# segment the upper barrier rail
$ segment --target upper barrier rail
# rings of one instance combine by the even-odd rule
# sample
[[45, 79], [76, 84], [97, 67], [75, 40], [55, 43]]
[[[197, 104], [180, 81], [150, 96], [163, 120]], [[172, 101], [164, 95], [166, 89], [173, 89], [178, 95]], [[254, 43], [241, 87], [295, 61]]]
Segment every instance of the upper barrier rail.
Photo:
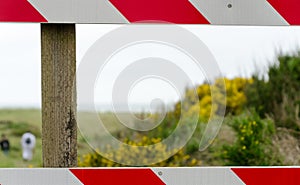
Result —
[[267, 26], [274, 25], [300, 25], [300, 3], [296, 0], [229, 0], [143, 0], [87, 0], [85, 1], [79, 0], [0, 0], [0, 22], [23, 22], [54, 23], [91, 23], [98, 24], [112, 23], [116, 24], [121, 23], [141, 23], [139, 22], [186, 24], [202, 24], [225, 25], [263, 25]]

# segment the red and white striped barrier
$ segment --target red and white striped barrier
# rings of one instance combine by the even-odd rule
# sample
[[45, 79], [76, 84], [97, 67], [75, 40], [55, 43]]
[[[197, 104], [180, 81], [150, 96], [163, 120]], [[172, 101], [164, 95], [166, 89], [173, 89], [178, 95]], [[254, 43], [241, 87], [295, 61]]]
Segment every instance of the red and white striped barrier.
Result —
[[101, 185], [99, 184], [108, 185], [191, 185], [270, 185], [300, 185], [300, 167], [284, 167], [276, 168], [270, 167], [266, 168], [254, 167], [236, 167], [232, 168], [228, 167], [207, 167], [199, 168], [193, 167], [195, 168], [85, 168], [59, 169], [55, 168], [29, 169], [0, 169], [0, 184], [3, 185]]
[[300, 25], [300, 4], [298, 0], [205, 0], [0, 0], [0, 22], [38, 22], [61, 23], [130, 23], [143, 21], [166, 22], [181, 24], [206, 24], [229, 25]]

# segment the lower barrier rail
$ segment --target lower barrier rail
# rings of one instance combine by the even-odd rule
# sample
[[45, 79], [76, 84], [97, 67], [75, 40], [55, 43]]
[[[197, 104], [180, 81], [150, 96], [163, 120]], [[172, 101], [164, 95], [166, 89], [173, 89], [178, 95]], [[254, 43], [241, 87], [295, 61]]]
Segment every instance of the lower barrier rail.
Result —
[[136, 168], [34, 168], [30, 169], [14, 168], [4, 168], [0, 169], [0, 185], [245, 185], [300, 185], [300, 167], [191, 167], [179, 167], [175, 168], [163, 167], [157, 167], [149, 168], [140, 167]]

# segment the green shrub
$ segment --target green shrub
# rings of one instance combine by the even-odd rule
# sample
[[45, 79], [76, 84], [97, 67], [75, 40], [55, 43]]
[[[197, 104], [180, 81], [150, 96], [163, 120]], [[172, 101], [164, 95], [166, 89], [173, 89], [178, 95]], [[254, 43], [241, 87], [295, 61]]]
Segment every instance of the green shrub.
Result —
[[257, 113], [247, 113], [240, 116], [234, 118], [228, 125], [232, 127], [236, 134], [236, 140], [233, 145], [224, 144], [221, 156], [225, 161], [226, 165], [248, 166], [253, 165], [276, 165], [281, 164], [279, 157], [275, 155], [271, 140], [274, 133], [274, 123], [269, 119], [261, 119]]
[[261, 117], [266, 117], [267, 115], [273, 118], [277, 126], [285, 127], [300, 130], [300, 113], [299, 109], [300, 105], [300, 58], [299, 54], [292, 56], [288, 55], [284, 56], [284, 55], [279, 56], [277, 61], [273, 64], [269, 66], [267, 75], [262, 74], [253, 76], [254, 82], [246, 87], [247, 105], [249, 107], [255, 108]]

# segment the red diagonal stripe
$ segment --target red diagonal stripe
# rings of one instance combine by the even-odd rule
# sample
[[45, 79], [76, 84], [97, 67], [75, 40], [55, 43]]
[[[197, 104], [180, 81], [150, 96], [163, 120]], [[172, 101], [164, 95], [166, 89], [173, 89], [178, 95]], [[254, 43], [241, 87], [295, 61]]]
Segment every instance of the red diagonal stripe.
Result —
[[300, 185], [300, 168], [232, 168], [232, 171], [247, 185]]
[[0, 21], [5, 22], [47, 22], [47, 21], [31, 4], [26, 0], [0, 0]]
[[70, 169], [71, 172], [85, 185], [140, 185], [165, 185], [154, 173], [151, 169], [128, 169], [124, 168], [124, 169], [117, 168], [115, 169]]
[[131, 22], [155, 21], [162, 21], [166, 22], [182, 24], [182, 23], [187, 24], [210, 24], [197, 10], [188, 0], [110, 0], [111, 3]]
[[268, 1], [279, 13], [289, 24], [294, 25], [300, 25], [300, 1], [298, 0], [268, 0]]

